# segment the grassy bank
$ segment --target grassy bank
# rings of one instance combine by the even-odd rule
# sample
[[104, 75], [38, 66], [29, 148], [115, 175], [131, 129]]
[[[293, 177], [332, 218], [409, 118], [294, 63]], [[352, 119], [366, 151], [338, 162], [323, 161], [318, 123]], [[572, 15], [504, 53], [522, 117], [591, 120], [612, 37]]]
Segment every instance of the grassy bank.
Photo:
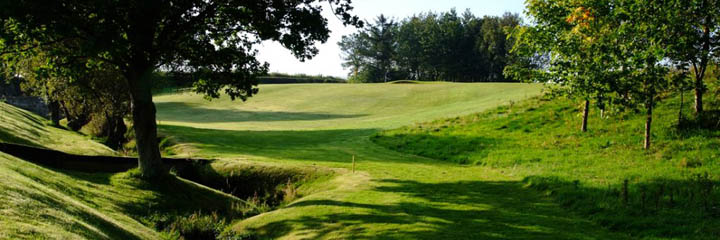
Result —
[[112, 155], [115, 153], [111, 149], [99, 143], [92, 141], [90, 137], [51, 126], [50, 121], [28, 111], [20, 109], [4, 103], [0, 102], [0, 141], [10, 143], [21, 144], [31, 146], [48, 148], [70, 153], [93, 155]]
[[[633, 112], [607, 113], [603, 119], [595, 109], [589, 120], [589, 132], [580, 132], [581, 106], [572, 101], [537, 98], [481, 113], [423, 123], [382, 132], [371, 137], [374, 142], [394, 150], [455, 163], [486, 166], [523, 178], [526, 184], [545, 193], [563, 206], [572, 209], [612, 230], [646, 238], [715, 239], [720, 237], [720, 183], [720, 151], [720, 128], [707, 123], [708, 128], [678, 127], [679, 97], [669, 97], [656, 109], [653, 130], [653, 148], [647, 152], [642, 149], [644, 118], [642, 114]], [[684, 109], [686, 121], [694, 121], [689, 104]]]
[[[120, 173], [89, 173], [47, 168], [0, 152], [0, 178], [4, 180], [0, 187], [0, 239], [173, 239], [182, 236], [212, 236], [220, 234], [233, 219], [241, 219], [265, 211], [254, 203], [250, 203], [228, 194], [174, 176], [150, 182], [138, 178], [135, 171]], [[114, 155], [110, 149], [80, 134], [49, 126], [49, 121], [26, 111], [0, 103], [0, 141], [54, 149], [77, 154], [98, 155]], [[229, 236], [235, 233], [226, 232]]]

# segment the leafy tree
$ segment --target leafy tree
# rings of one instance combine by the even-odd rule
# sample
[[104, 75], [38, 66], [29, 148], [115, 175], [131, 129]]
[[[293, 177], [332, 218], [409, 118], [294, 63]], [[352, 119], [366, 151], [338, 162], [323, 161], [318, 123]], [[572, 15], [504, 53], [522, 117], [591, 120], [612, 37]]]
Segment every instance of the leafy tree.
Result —
[[521, 19], [517, 14], [506, 13], [503, 17], [487, 17], [483, 20], [482, 27], [482, 37], [478, 42], [479, 47], [487, 60], [489, 70], [488, 81], [504, 81], [503, 70], [509, 64], [508, 53], [514, 44], [511, 42], [514, 38], [508, 38], [506, 31], [522, 24]]
[[374, 23], [367, 26], [363, 31], [343, 37], [338, 44], [344, 53], [345, 62], [343, 64], [344, 68], [353, 68], [353, 79], [359, 82], [386, 82], [392, 77], [395, 67], [397, 23], [381, 14], [376, 19]]
[[672, 1], [665, 1], [661, 7], [663, 8], [664, 25], [669, 29], [665, 35], [665, 43], [668, 47], [668, 57], [680, 64], [690, 66], [694, 80], [693, 86], [695, 93], [695, 109], [696, 113], [700, 114], [704, 111], [703, 102], [703, 94], [707, 91], [705, 82], [706, 72], [713, 59], [717, 57], [717, 50], [719, 46], [720, 30], [720, 3], [716, 0], [674, 0]]
[[410, 79], [419, 80], [423, 78], [422, 74], [421, 65], [423, 62], [424, 55], [423, 51], [418, 50], [423, 49], [421, 41], [423, 26], [420, 17], [414, 16], [402, 21], [398, 29], [397, 38], [397, 61], [401, 71], [407, 72]]
[[368, 35], [370, 43], [370, 51], [373, 55], [371, 58], [372, 65], [370, 67], [375, 70], [379, 74], [381, 74], [381, 79], [385, 82], [387, 82], [393, 69], [396, 50], [396, 44], [395, 39], [397, 28], [397, 23], [393, 20], [388, 18], [383, 15], [379, 15], [374, 24], [370, 25], [368, 31]]
[[47, 69], [44, 63], [48, 61], [47, 56], [41, 49], [37, 48], [32, 56], [24, 58], [15, 64], [14, 71], [8, 71], [4, 73], [13, 76], [20, 76], [20, 85], [24, 92], [43, 98], [48, 102], [51, 118], [54, 124], [58, 125], [60, 117], [60, 109], [62, 109], [71, 129], [78, 130], [89, 122], [94, 122], [95, 129], [91, 129], [94, 135], [106, 138], [105, 143], [113, 149], [118, 149], [125, 141], [125, 134], [127, 130], [124, 119], [129, 112], [130, 107], [127, 86], [122, 80], [122, 75], [108, 64], [104, 64], [93, 66], [87, 66], [85, 73], [73, 79], [63, 76], [53, 76], [51, 69]]
[[[483, 56], [482, 52], [478, 47], [478, 40], [481, 33], [482, 33], [483, 19], [477, 17], [468, 10], [466, 10], [462, 15], [463, 36], [459, 46], [458, 46], [460, 53], [458, 61], [460, 62], [462, 67], [459, 73], [461, 77], [460, 81], [466, 81], [475, 82], [487, 80], [487, 76], [489, 75], [488, 60]], [[505, 52], [506, 55], [509, 52]]]
[[512, 36], [518, 39], [512, 50], [515, 54], [529, 58], [537, 58], [544, 55], [550, 56], [549, 60], [544, 68], [532, 68], [531, 63], [526, 60], [515, 63], [520, 66], [512, 66], [505, 70], [508, 76], [520, 77], [526, 80], [545, 82], [547, 87], [555, 94], [578, 98], [583, 101], [583, 114], [581, 131], [586, 132], [590, 101], [594, 100], [599, 109], [604, 109], [613, 92], [613, 87], [618, 87], [616, 80], [617, 75], [620, 69], [612, 54], [615, 46], [613, 42], [613, 30], [616, 25], [612, 18], [602, 17], [607, 16], [609, 9], [604, 7], [605, 2], [597, 1], [586, 3], [579, 1], [539, 1], [528, 1], [528, 13], [536, 23], [534, 26], [519, 26]]
[[[343, 59], [345, 60], [342, 64], [343, 67], [352, 69], [351, 80], [354, 78], [358, 78], [358, 75], [361, 69], [365, 67], [369, 61], [367, 58], [369, 50], [367, 47], [368, 45], [369, 47], [368, 38], [365, 34], [367, 34], [362, 32], [344, 36], [338, 44], [343, 54]], [[364, 82], [363, 80], [358, 82]]]
[[644, 138], [644, 148], [649, 149], [651, 145], [651, 129], [653, 117], [653, 109], [659, 100], [658, 93], [666, 89], [670, 85], [666, 77], [670, 67], [662, 61], [667, 57], [668, 44], [665, 40], [667, 32], [665, 31], [670, 9], [664, 2], [648, 0], [619, 0], [614, 4], [615, 9], [612, 13], [614, 18], [621, 23], [617, 29], [618, 37], [618, 45], [623, 46], [617, 54], [617, 60], [621, 62], [623, 69], [628, 73], [623, 75], [621, 79], [628, 83], [626, 89], [619, 89], [627, 95], [628, 103], [632, 106], [641, 106], [645, 108], [646, 120]]
[[139, 167], [144, 178], [167, 174], [167, 170], [162, 164], [158, 147], [155, 113], [151, 90], [153, 72], [160, 68], [192, 74], [197, 80], [194, 85], [196, 92], [205, 94], [209, 98], [218, 97], [221, 89], [233, 99], [239, 98], [243, 100], [257, 93], [256, 76], [267, 73], [268, 64], [256, 61], [253, 45], [265, 40], [278, 41], [300, 59], [310, 58], [318, 52], [313, 43], [326, 41], [329, 36], [327, 21], [321, 14], [322, 7], [316, 3], [326, 2], [331, 6], [334, 13], [340, 16], [345, 24], [362, 24], [357, 18], [350, 15], [350, 0], [286, 1], [238, 0], [206, 1], [194, 0], [150, 1], [129, 0], [125, 1], [89, 1], [81, 0], [59, 1], [4, 1], [0, 3], [0, 22], [4, 27], [0, 33], [3, 49], [5, 61], [13, 63], [27, 53], [28, 48], [60, 44], [64, 47], [50, 48], [47, 66], [58, 75], [77, 77], [85, 65], [110, 64], [123, 75], [131, 97], [132, 113], [139, 157]]
[[665, 2], [648, 0], [562, 1], [532, 0], [528, 2], [528, 12], [537, 23], [534, 27], [519, 27], [516, 32], [520, 39], [514, 50], [521, 54], [528, 56], [547, 54], [551, 57], [548, 67], [535, 71], [519, 70], [513, 67], [510, 74], [516, 76], [529, 75], [550, 83], [568, 93], [585, 97], [585, 116], [587, 116], [588, 97], [594, 97], [598, 103], [610, 102], [624, 107], [645, 109], [646, 120], [644, 148], [649, 149], [651, 145], [651, 132], [653, 109], [659, 100], [658, 93], [667, 89], [669, 85], [667, 74], [670, 68], [667, 59], [670, 46], [667, 36], [667, 21], [671, 19], [672, 7]]

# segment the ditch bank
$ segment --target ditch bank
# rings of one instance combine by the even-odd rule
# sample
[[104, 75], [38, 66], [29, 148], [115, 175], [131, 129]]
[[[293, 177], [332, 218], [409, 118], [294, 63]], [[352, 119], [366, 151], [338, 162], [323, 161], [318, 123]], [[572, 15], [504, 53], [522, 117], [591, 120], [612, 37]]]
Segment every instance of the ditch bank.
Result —
[[[304, 184], [330, 178], [333, 174], [331, 170], [315, 168], [290, 167], [221, 160], [180, 158], [162, 158], [163, 163], [177, 176], [258, 204], [264, 205], [268, 210], [298, 198], [305, 193], [299, 188]], [[57, 169], [82, 172], [103, 173], [115, 173], [124, 172], [137, 167], [137, 158], [132, 157], [75, 155], [54, 150], [17, 144], [0, 142], [0, 151], [39, 165]]]

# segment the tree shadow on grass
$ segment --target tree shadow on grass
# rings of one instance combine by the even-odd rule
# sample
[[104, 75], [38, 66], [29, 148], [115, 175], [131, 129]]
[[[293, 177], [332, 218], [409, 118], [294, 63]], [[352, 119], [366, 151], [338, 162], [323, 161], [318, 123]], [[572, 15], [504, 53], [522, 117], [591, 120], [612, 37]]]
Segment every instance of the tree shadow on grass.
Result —
[[[172, 136], [180, 143], [190, 144], [200, 149], [200, 155], [207, 153], [213, 157], [226, 155], [231, 156], [247, 155], [267, 157], [277, 159], [283, 159], [320, 162], [347, 162], [351, 155], [356, 154], [356, 150], [362, 149], [366, 146], [354, 144], [359, 140], [379, 130], [373, 129], [355, 129], [321, 130], [286, 131], [284, 130], [252, 131], [224, 130], [194, 128], [182, 126], [162, 125], [158, 127], [162, 133]], [[373, 156], [367, 156], [366, 161], [373, 161]], [[390, 159], [381, 159], [385, 161], [393, 161]]]
[[[37, 183], [59, 192], [67, 196], [84, 203], [82, 205], [69, 201], [65, 200], [54, 191], [47, 191], [29, 183], [24, 183], [19, 187], [13, 187], [12, 184], [6, 186], [2, 195], [9, 196], [22, 196], [23, 200], [18, 202], [14, 203], [13, 208], [19, 212], [24, 218], [40, 218], [40, 220], [34, 219], [30, 221], [39, 221], [43, 223], [61, 224], [64, 229], [88, 239], [106, 239], [110, 238], [133, 239], [140, 239], [140, 238], [122, 227], [100, 215], [89, 210], [91, 208], [98, 208], [97, 204], [83, 200], [99, 197], [97, 195], [76, 187], [72, 184], [45, 179], [24, 171], [24, 169], [16, 169], [16, 173], [33, 180]], [[69, 219], [46, 213], [56, 211], [73, 217], [77, 219]], [[109, 177], [109, 174], [96, 174], [95, 178]], [[53, 171], [40, 166], [36, 166], [46, 171]]]
[[671, 179], [659, 178], [612, 185], [605, 188], [586, 186], [579, 181], [568, 181], [558, 177], [536, 176], [525, 177], [524, 182], [533, 189], [551, 193], [552, 199], [565, 208], [570, 209], [581, 216], [591, 219], [612, 231], [619, 232], [645, 239], [720, 239], [720, 181], [715, 180], [714, 176], [699, 174], [690, 176], [686, 179]]
[[[187, 217], [194, 213], [216, 213], [221, 217], [226, 217], [230, 219], [243, 217], [243, 212], [248, 207], [244, 201], [231, 197], [220, 192], [214, 191], [189, 181], [172, 176], [169, 176], [163, 179], [148, 181], [132, 177], [122, 179], [123, 184], [126, 184], [136, 189], [152, 192], [152, 197], [143, 199], [144, 204], [139, 204], [134, 201], [123, 202], [118, 205], [126, 212], [137, 218], [146, 218], [155, 215], [166, 217], [170, 220], [174, 217]], [[166, 224], [169, 223], [160, 221], [153, 224]], [[155, 226], [162, 228], [164, 226]]]
[[[80, 181], [85, 181], [99, 185], [103, 185], [105, 191], [88, 191], [75, 185], [62, 182], [42, 182], [55, 188], [61, 189], [74, 196], [82, 196], [82, 199], [97, 199], [110, 198], [105, 195], [116, 195], [111, 198], [120, 200], [113, 203], [132, 216], [138, 218], [148, 217], [154, 214], [160, 214], [178, 216], [188, 216], [197, 212], [211, 213], [216, 211], [220, 216], [241, 217], [233, 214], [243, 214], [234, 210], [243, 211], [246, 203], [240, 200], [203, 186], [191, 181], [177, 177], [173, 175], [151, 180], [141, 179], [137, 174], [137, 168], [127, 172], [119, 173], [88, 173], [65, 170], [54, 170]], [[130, 192], [122, 190], [127, 188], [133, 188]], [[148, 195], [139, 196], [138, 192]]]
[[[16, 134], [11, 133], [3, 128], [4, 127], [0, 126], [0, 142], [4, 142], [18, 144], [35, 147], [44, 147], [42, 146], [37, 144], [25, 138], [14, 135]], [[37, 132], [30, 132], [36, 135], [34, 136], [38, 136], [40, 134]]]
[[[198, 213], [209, 214], [216, 213], [220, 219], [228, 220], [246, 217], [257, 213], [254, 207], [241, 200], [210, 189], [189, 181], [173, 176], [150, 180], [143, 180], [137, 176], [136, 170], [122, 173], [89, 173], [47, 168], [36, 166], [51, 172], [69, 177], [73, 180], [65, 178], [44, 178], [36, 177], [36, 173], [27, 173], [21, 170], [17, 172], [49, 188], [54, 189], [94, 209], [113, 209], [157, 230], [162, 230], [177, 219]], [[64, 212], [85, 221], [88, 225], [98, 229], [112, 238], [125, 239], [139, 239], [138, 237], [111, 222], [73, 205], [65, 204], [48, 196], [35, 194], [22, 194], [28, 198], [42, 203], [46, 206], [60, 209]], [[94, 231], [75, 221], [70, 220], [72, 232], [80, 234], [89, 239], [101, 239], [108, 238], [96, 234]]]
[[[286, 159], [319, 162], [347, 162], [353, 154], [363, 161], [392, 162], [410, 163], [409, 159], [417, 162], [420, 158], [410, 158], [406, 155], [396, 153], [402, 152], [430, 158], [439, 154], [452, 153], [448, 154], [451, 158], [427, 161], [444, 164], [471, 163], [472, 159], [478, 159], [478, 153], [472, 156], [468, 155], [471, 149], [483, 148], [482, 154], [486, 155], [495, 144], [507, 144], [501, 139], [481, 137], [434, 136], [423, 136], [424, 140], [410, 147], [402, 142], [404, 138], [385, 137], [374, 135], [380, 129], [346, 129], [287, 131], [283, 130], [249, 131], [207, 129], [170, 125], [159, 125], [160, 131], [175, 138], [178, 142], [191, 144], [204, 152], [214, 155], [209, 157], [227, 155], [232, 156], [245, 155], [260, 156], [278, 159]], [[405, 148], [422, 150], [419, 152], [409, 151]], [[437, 142], [448, 144], [433, 144]]]
[[511, 148], [514, 144], [504, 139], [481, 136], [468, 136], [441, 134], [419, 133], [385, 134], [382, 133], [371, 136], [371, 140], [377, 144], [393, 150], [397, 151], [444, 161], [465, 164], [479, 164], [481, 160], [486, 158], [490, 152], [500, 146]]
[[158, 119], [169, 121], [187, 122], [194, 123], [213, 123], [236, 122], [252, 122], [285, 121], [299, 121], [322, 120], [349, 118], [354, 118], [366, 116], [366, 114], [337, 114], [317, 112], [295, 112], [273, 111], [249, 111], [229, 109], [218, 109], [204, 108], [193, 104], [181, 102], [161, 102], [155, 104], [158, 110]]
[[[280, 237], [290, 233], [311, 230], [318, 231], [310, 238], [320, 238], [331, 236], [334, 231], [348, 232], [344, 228], [351, 228], [351, 238], [366, 239], [623, 239], [623, 237], [607, 234], [588, 221], [579, 219], [553, 204], [533, 190], [524, 188], [521, 182], [505, 181], [468, 181], [437, 183], [428, 183], [388, 179], [379, 181], [380, 185], [374, 191], [408, 195], [408, 200], [388, 205], [347, 202], [328, 200], [312, 200], [297, 202], [287, 208], [310, 206], [339, 207], [360, 208], [360, 211], [342, 211], [303, 217], [295, 219], [272, 222], [255, 231], [268, 233], [272, 237]], [[361, 224], [371, 224], [375, 226], [386, 226], [390, 224], [413, 224], [422, 226], [414, 229], [363, 229]]]
[[42, 214], [36, 217], [42, 218], [41, 222], [48, 223], [61, 223], [66, 230], [84, 237], [88, 239], [104, 239], [111, 238], [134, 239], [141, 239], [119, 226], [103, 218], [77, 206], [60, 201], [45, 194], [32, 193], [22, 189], [15, 189], [11, 188], [7, 190], [26, 197], [25, 204], [34, 204], [34, 209], [20, 209], [25, 214], [30, 214], [26, 217], [32, 217], [30, 212], [38, 211], [37, 207], [51, 208], [77, 218], [78, 221], [82, 221], [82, 223], [70, 219], [66, 219], [50, 214]]
[[720, 136], [720, 110], [705, 110], [702, 115], [697, 115], [688, 117], [684, 117], [670, 130], [674, 132], [677, 137], [683, 138], [687, 138], [695, 136], [700, 136], [708, 138], [712, 138]]

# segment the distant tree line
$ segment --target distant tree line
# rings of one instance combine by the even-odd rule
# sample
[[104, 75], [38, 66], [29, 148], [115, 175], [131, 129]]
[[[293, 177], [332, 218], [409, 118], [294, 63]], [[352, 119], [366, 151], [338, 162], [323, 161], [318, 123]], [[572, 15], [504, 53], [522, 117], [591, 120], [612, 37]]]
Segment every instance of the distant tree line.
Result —
[[303, 83], [346, 83], [347, 80], [340, 78], [332, 76], [318, 75], [296, 74], [274, 73], [269, 73], [268, 75], [259, 77], [258, 78], [260, 84], [280, 84]]
[[454, 10], [443, 13], [435, 13], [431, 12], [415, 15], [398, 22], [383, 15], [378, 16], [375, 21], [356, 33], [344, 36], [338, 44], [343, 52], [343, 67], [350, 70], [349, 82], [385, 82], [395, 80], [447, 81], [460, 82], [482, 82], [513, 81], [503, 75], [503, 69], [510, 63], [516, 61], [508, 53], [514, 43], [514, 38], [508, 38], [508, 31], [522, 24], [520, 15], [507, 13], [500, 17], [493, 16], [477, 17], [468, 10], [460, 15]]

